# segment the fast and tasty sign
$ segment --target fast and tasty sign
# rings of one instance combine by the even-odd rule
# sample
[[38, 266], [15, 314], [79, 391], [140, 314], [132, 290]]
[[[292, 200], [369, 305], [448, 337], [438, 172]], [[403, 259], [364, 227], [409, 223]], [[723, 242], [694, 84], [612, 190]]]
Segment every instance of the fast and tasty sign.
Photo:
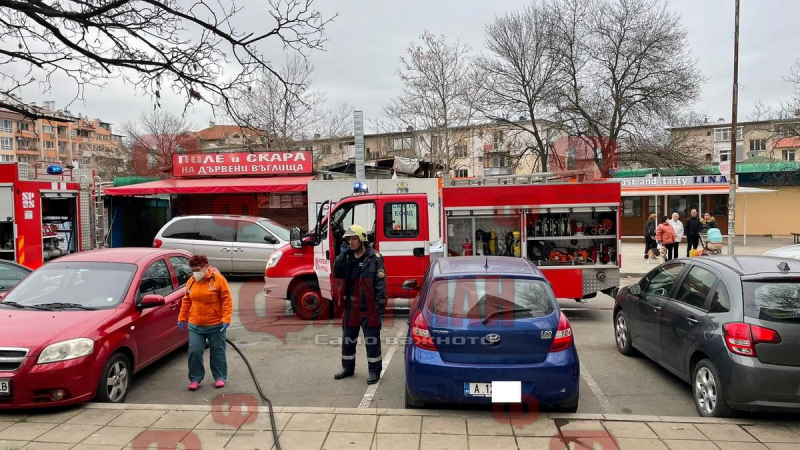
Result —
[[701, 175], [697, 176], [668, 176], [646, 177], [618, 178], [613, 180], [619, 181], [623, 187], [654, 186], [684, 186], [707, 185], [725, 185], [729, 184], [729, 177], [725, 175]]
[[234, 176], [249, 175], [254, 176], [300, 174], [310, 174], [313, 170], [312, 157], [311, 152], [304, 151], [296, 152], [266, 152], [244, 153], [223, 153], [177, 154], [173, 155], [173, 177]]

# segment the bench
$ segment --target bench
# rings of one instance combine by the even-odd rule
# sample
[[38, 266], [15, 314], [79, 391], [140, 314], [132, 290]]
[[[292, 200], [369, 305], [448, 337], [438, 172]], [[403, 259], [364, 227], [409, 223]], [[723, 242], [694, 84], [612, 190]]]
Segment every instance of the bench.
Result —
[[793, 239], [793, 243], [796, 244], [800, 243], [800, 233], [789, 233], [792, 235]]

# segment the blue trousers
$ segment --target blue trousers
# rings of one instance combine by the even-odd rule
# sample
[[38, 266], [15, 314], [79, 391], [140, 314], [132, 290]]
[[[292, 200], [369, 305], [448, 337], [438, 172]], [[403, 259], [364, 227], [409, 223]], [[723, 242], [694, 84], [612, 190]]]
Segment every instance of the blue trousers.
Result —
[[189, 356], [188, 360], [189, 378], [190, 382], [201, 382], [205, 375], [203, 357], [207, 340], [209, 344], [210, 356], [210, 366], [213, 378], [217, 380], [227, 381], [226, 340], [225, 342], [226, 334], [221, 324], [213, 326], [203, 327], [188, 323], [189, 337]]

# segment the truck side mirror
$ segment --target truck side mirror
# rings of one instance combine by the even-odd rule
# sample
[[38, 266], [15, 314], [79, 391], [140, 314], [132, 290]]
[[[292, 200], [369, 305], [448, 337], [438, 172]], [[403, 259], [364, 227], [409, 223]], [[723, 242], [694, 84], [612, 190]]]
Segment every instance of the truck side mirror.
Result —
[[302, 239], [301, 232], [299, 227], [292, 227], [290, 230], [290, 244], [292, 248], [298, 249], [302, 247]]

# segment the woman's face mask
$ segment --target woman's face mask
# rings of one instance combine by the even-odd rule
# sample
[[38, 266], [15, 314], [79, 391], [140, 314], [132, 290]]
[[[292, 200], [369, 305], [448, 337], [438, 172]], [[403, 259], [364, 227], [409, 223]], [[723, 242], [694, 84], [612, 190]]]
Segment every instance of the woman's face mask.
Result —
[[200, 269], [202, 270], [194, 271], [193, 270], [193, 275], [196, 281], [201, 281], [205, 275], [205, 269]]

